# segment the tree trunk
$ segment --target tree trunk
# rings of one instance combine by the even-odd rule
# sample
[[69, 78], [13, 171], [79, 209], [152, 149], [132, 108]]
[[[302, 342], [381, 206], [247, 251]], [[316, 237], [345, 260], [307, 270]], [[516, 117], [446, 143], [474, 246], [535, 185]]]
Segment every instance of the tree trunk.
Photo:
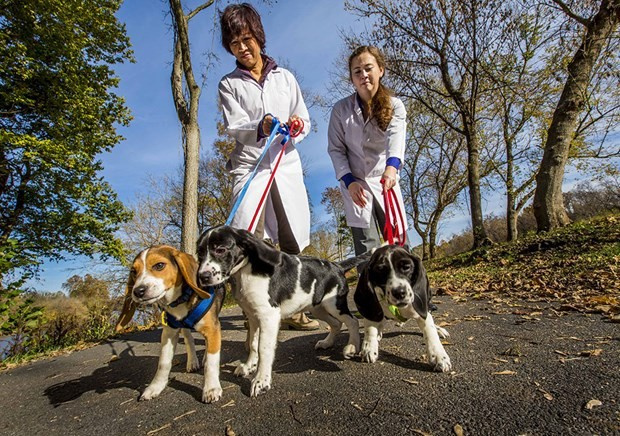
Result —
[[512, 151], [512, 141], [505, 141], [506, 145], [507, 166], [506, 177], [506, 219], [507, 241], [514, 241], [518, 238], [517, 231], [517, 214], [514, 206], [516, 201], [514, 187], [514, 157]]
[[184, 151], [184, 175], [183, 198], [182, 221], [181, 244], [181, 251], [191, 254], [196, 254], [196, 247], [198, 235], [198, 185], [199, 163], [200, 137], [200, 130], [197, 122], [195, 121], [187, 126]]
[[[200, 132], [197, 117], [201, 90], [194, 78], [191, 60], [188, 26], [189, 20], [202, 10], [212, 5], [213, 0], [204, 3], [185, 16], [180, 0], [169, 0], [175, 36], [173, 66], [171, 76], [171, 83], [173, 98], [178, 118], [182, 126], [183, 134], [184, 168], [184, 178], [181, 239], [181, 250], [195, 256], [198, 233], [198, 180], [199, 166]], [[187, 94], [189, 101], [185, 98]]]
[[488, 245], [489, 241], [483, 223], [482, 205], [480, 187], [480, 172], [479, 147], [475, 124], [467, 116], [463, 115], [463, 123], [465, 127], [465, 134], [468, 151], [468, 163], [467, 161], [469, 194], [473, 234], [473, 249], [478, 248], [484, 245]]
[[564, 177], [565, 167], [578, 122], [578, 117], [584, 106], [587, 88], [590, 81], [593, 68], [610, 34], [619, 22], [620, 0], [602, 0], [600, 8], [596, 15], [585, 22], [586, 28], [582, 43], [568, 66], [568, 77], [558, 103], [549, 128], [543, 156], [536, 179], [537, 183], [533, 206], [538, 232], [548, 231], [565, 225], [570, 222], [563, 205], [562, 184]]

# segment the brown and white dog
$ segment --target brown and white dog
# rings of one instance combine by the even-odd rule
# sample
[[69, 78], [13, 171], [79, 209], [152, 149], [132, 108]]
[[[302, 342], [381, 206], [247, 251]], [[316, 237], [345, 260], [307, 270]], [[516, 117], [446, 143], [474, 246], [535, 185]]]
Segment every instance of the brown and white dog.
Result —
[[[169, 246], [161, 245], [142, 250], [134, 259], [127, 285], [124, 305], [116, 327], [117, 333], [130, 322], [138, 304], [157, 304], [163, 311], [167, 312], [169, 321], [184, 320], [202, 299], [213, 298], [209, 311], [192, 327], [204, 336], [206, 343], [204, 359], [204, 381], [202, 401], [209, 403], [217, 401], [221, 398], [222, 392], [219, 378], [221, 338], [221, 328], [218, 317], [224, 299], [224, 287], [214, 287], [215, 296], [207, 293], [196, 285], [197, 262], [192, 256]], [[164, 324], [161, 339], [161, 349], [157, 371], [152, 381], [141, 395], [139, 400], [149, 400], [158, 396], [167, 385], [180, 330], [183, 331], [187, 353], [187, 371], [191, 372], [199, 369], [201, 365], [197, 358], [194, 340], [190, 330], [186, 328], [175, 328]]]
[[363, 361], [373, 363], [378, 359], [380, 342], [383, 328], [388, 319], [403, 323], [414, 318], [426, 341], [428, 361], [436, 372], [449, 372], [453, 366], [440, 340], [440, 336], [449, 337], [447, 330], [435, 325], [429, 307], [432, 296], [426, 272], [421, 260], [403, 248], [395, 245], [385, 245], [373, 251], [371, 258], [362, 269], [354, 296], [354, 300], [360, 313], [364, 318], [365, 332], [360, 354]]

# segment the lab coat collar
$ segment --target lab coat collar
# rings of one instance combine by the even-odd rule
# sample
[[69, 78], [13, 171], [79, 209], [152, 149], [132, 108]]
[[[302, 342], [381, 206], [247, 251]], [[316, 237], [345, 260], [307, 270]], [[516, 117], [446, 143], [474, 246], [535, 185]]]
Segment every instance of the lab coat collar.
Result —
[[277, 64], [274, 59], [264, 54], [261, 55], [263, 62], [263, 68], [260, 79], [256, 81], [247, 68], [237, 61], [236, 62], [237, 67], [235, 71], [243, 77], [248, 78], [253, 81], [257, 83], [262, 87], [267, 77], [270, 72], [276, 70]]

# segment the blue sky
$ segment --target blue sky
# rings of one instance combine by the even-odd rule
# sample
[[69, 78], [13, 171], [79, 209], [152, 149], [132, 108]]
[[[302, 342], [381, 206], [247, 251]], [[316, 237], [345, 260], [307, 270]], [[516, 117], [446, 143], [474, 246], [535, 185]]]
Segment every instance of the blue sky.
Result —
[[[101, 156], [105, 168], [102, 175], [114, 188], [123, 202], [133, 202], [137, 195], [149, 189], [148, 178], [175, 174], [182, 162], [181, 133], [171, 97], [170, 80], [173, 36], [167, 11], [167, 2], [148, 0], [126, 0], [117, 15], [118, 19], [125, 24], [135, 53], [136, 63], [120, 65], [116, 69], [121, 82], [117, 92], [125, 98], [134, 118], [130, 126], [118, 129], [126, 139], [115, 147], [111, 152]], [[345, 29], [363, 30], [363, 23], [344, 9], [343, 2], [332, 0], [288, 0], [269, 5], [253, 2], [261, 14], [267, 38], [267, 53], [277, 60], [283, 61], [295, 71], [303, 87], [315, 93], [324, 94], [337, 58], [343, 51], [340, 30]], [[216, 25], [215, 7], [203, 11], [190, 22], [190, 36], [195, 73], [198, 79], [204, 71], [204, 53], [214, 51], [220, 60], [208, 70], [201, 98], [199, 119], [202, 136], [203, 152], [210, 147], [216, 137], [217, 105], [217, 84], [220, 78], [234, 68], [234, 58], [221, 48], [219, 30]], [[332, 165], [327, 153], [327, 119], [320, 108], [309, 109], [318, 129], [300, 144], [299, 149], [307, 168], [306, 182], [314, 208], [314, 213], [320, 216], [324, 214], [320, 201], [322, 191], [329, 186], [336, 186]], [[85, 274], [84, 265], [89, 265], [88, 260], [78, 258], [67, 262], [45, 264], [38, 281], [29, 282], [29, 286], [41, 291], [57, 291], [72, 274]], [[442, 236], [446, 237], [467, 227], [470, 222], [468, 212], [465, 208], [442, 224]], [[495, 196], [487, 196], [484, 206], [486, 212], [503, 208], [503, 201]], [[191, 0], [183, 3], [192, 8], [203, 2]], [[220, 1], [218, 7], [223, 8], [226, 2]], [[419, 242], [412, 233], [414, 245]]]

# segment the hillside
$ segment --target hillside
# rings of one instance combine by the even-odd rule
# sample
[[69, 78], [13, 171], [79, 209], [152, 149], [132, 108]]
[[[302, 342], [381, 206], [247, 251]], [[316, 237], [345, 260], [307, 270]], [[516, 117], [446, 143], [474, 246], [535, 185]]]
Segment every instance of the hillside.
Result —
[[620, 212], [586, 221], [578, 222], [564, 228], [541, 235], [527, 235], [515, 243], [504, 243], [451, 257], [435, 260], [427, 263], [429, 278], [438, 295], [450, 295], [457, 299], [468, 298], [484, 298], [511, 304], [525, 301], [551, 303], [555, 310], [572, 310], [593, 313], [600, 313], [616, 322], [620, 322]]

